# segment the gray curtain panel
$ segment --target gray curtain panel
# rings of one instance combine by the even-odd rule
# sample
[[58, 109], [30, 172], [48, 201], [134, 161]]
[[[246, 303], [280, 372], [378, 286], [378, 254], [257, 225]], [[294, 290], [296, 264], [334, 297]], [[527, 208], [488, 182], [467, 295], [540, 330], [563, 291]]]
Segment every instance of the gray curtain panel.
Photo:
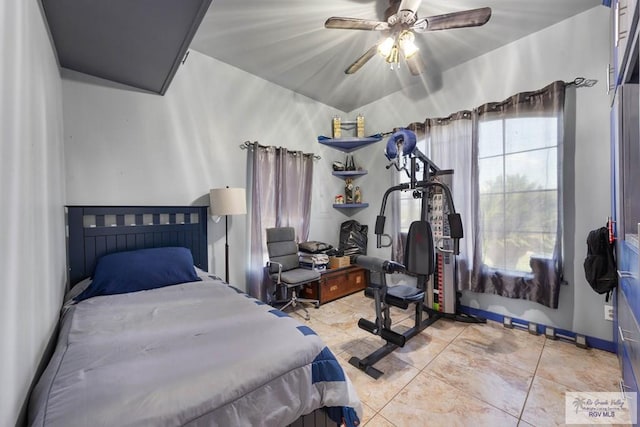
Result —
[[448, 117], [427, 119], [425, 123], [427, 138], [427, 156], [442, 170], [452, 169], [454, 171], [452, 189], [453, 201], [457, 212], [461, 215], [465, 237], [460, 242], [460, 253], [457, 258], [458, 284], [468, 283], [473, 259], [473, 237], [474, 221], [473, 198], [476, 194], [472, 190], [472, 128], [472, 112], [464, 110], [453, 114]]
[[265, 147], [255, 143], [248, 152], [251, 174], [249, 184], [249, 191], [251, 195], [250, 216], [250, 264], [247, 274], [247, 292], [252, 296], [269, 303], [271, 284], [264, 271], [267, 259], [266, 236], [266, 228], [289, 226], [294, 228], [299, 242], [308, 240], [312, 190], [313, 164], [313, 155], [274, 146]]
[[[425, 153], [440, 169], [454, 169], [452, 192], [456, 209], [462, 216], [464, 236], [460, 243], [460, 254], [457, 258], [458, 282], [460, 289], [534, 301], [552, 308], [558, 308], [559, 287], [562, 282], [562, 234], [563, 230], [562, 179], [565, 83], [557, 81], [538, 91], [519, 93], [501, 102], [485, 104], [471, 111], [460, 111], [444, 118], [427, 118], [424, 123], [426, 142]], [[393, 258], [400, 261], [404, 244], [401, 231], [401, 200], [397, 197], [391, 200]], [[395, 172], [392, 183], [397, 183], [401, 175]]]

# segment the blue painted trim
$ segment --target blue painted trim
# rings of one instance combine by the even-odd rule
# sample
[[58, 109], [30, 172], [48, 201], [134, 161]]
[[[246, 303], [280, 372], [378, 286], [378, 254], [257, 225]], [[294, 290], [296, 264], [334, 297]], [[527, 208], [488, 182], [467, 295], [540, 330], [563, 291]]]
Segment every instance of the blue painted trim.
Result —
[[464, 306], [458, 306], [461, 313], [483, 318], [501, 323], [503, 323], [504, 316], [500, 315], [490, 312], [470, 307]]
[[297, 328], [302, 334], [306, 336], [311, 335], [317, 335], [310, 327], [306, 326], [298, 326]]
[[[459, 308], [462, 313], [478, 317], [480, 317], [500, 323], [504, 323], [504, 315], [502, 315], [487, 311], [466, 306], [460, 306]], [[588, 346], [594, 348], [610, 352], [616, 354], [616, 346], [614, 342], [601, 339], [589, 336], [586, 336], [586, 341]], [[570, 338], [575, 339], [577, 333], [551, 326], [557, 335]], [[527, 330], [530, 322], [522, 319], [506, 316], [511, 318], [513, 324], [520, 326]], [[544, 335], [547, 325], [536, 324], [538, 333]]]
[[603, 340], [598, 338], [587, 336], [586, 338], [588, 346], [613, 353], [617, 353], [617, 347], [615, 343], [610, 341]]
[[611, 7], [611, 4], [612, 0], [603, 0], [602, 4], [607, 7]]
[[290, 317], [288, 314], [282, 311], [277, 309], [273, 309], [268, 312], [278, 317], [282, 317], [280, 318], [286, 317]]

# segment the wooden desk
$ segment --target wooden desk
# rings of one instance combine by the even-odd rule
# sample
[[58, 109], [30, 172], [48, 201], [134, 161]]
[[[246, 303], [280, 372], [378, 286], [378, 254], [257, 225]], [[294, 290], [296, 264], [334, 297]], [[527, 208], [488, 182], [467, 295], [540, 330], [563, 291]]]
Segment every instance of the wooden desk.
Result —
[[367, 270], [359, 266], [351, 265], [350, 266], [334, 269], [329, 269], [321, 272], [321, 278], [317, 281], [306, 285], [302, 290], [301, 297], [307, 298], [318, 299], [322, 304], [365, 289], [367, 285], [368, 277]]

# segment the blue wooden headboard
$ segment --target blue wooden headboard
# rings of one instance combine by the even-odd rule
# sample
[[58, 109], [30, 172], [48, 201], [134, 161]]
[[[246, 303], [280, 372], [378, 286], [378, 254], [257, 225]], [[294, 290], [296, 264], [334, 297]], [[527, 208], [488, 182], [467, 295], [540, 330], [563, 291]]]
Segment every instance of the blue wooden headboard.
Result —
[[67, 206], [69, 277], [71, 287], [83, 279], [92, 275], [97, 259], [101, 256], [109, 253], [146, 248], [174, 246], [185, 247], [191, 249], [195, 266], [208, 272], [207, 235], [207, 206]]

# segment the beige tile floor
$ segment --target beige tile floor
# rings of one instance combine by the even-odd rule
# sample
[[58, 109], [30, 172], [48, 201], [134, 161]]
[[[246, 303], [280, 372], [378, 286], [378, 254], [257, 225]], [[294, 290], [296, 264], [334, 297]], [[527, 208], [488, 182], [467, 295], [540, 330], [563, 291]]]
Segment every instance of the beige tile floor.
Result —
[[[373, 301], [358, 293], [321, 306], [318, 310], [310, 310], [311, 319], [305, 322], [320, 335], [341, 363], [354, 385], [363, 404], [364, 414], [361, 424], [368, 427], [405, 426], [546, 426], [564, 425], [565, 391], [588, 391], [617, 392], [620, 375], [618, 361], [614, 354], [595, 349], [580, 349], [571, 343], [535, 336], [523, 330], [504, 328], [500, 323], [467, 324], [441, 319], [407, 342], [404, 346], [374, 365], [385, 373], [376, 381], [347, 362], [352, 355], [363, 358], [384, 344], [383, 340], [358, 328], [357, 321], [361, 316], [374, 321]], [[400, 331], [413, 325], [412, 308], [404, 311], [393, 308], [392, 313], [393, 329]]]

